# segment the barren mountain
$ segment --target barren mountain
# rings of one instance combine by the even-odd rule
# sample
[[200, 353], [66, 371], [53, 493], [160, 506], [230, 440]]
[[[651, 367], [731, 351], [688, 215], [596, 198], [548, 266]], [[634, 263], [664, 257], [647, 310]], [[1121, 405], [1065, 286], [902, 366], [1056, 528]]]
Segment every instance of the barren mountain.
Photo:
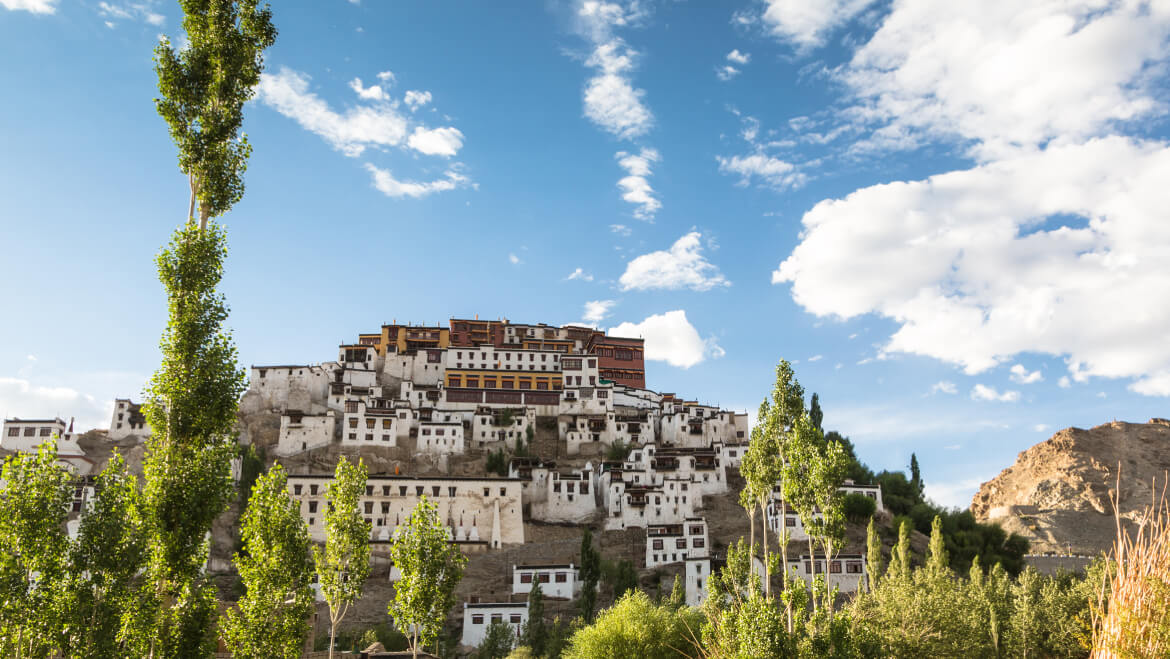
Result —
[[1017, 532], [1030, 540], [1033, 552], [1066, 552], [1094, 554], [1110, 549], [1116, 536], [1116, 524], [1111, 496], [1117, 489], [1117, 507], [1125, 526], [1132, 526], [1157, 494], [1160, 498], [1170, 467], [1170, 420], [1155, 418], [1146, 423], [1113, 422], [1089, 429], [1068, 428], [1019, 454], [1015, 463], [993, 479], [983, 484], [972, 501], [971, 509], [978, 520], [996, 522], [1009, 532]]

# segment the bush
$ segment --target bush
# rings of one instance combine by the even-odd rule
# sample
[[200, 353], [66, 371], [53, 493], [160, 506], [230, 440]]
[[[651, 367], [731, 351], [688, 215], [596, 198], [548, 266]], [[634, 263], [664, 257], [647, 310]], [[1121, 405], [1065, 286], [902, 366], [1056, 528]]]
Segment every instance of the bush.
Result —
[[851, 522], [859, 524], [864, 524], [876, 513], [876, 501], [865, 495], [856, 492], [847, 494], [843, 500], [843, 507], [846, 518]]
[[625, 442], [619, 440], [610, 445], [606, 452], [606, 460], [623, 461], [628, 457], [629, 447]]
[[600, 613], [595, 623], [578, 630], [572, 637], [564, 656], [568, 659], [598, 659], [602, 657], [636, 657], [648, 659], [661, 659], [695, 655], [697, 650], [691, 640], [701, 625], [702, 613], [687, 607], [675, 610], [668, 606], [658, 606], [643, 592], [636, 590], [622, 597], [614, 606]]

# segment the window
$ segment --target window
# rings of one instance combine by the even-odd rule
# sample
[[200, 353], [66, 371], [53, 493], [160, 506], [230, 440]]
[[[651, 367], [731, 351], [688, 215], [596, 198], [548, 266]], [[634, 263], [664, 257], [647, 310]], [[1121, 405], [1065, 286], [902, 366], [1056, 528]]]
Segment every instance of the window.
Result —
[[372, 496], [373, 494], [373, 486], [367, 485], [365, 489], [366, 496]]
[[687, 544], [685, 538], [680, 538], [676, 540], [676, 549], [686, 549]]
[[366, 433], [365, 436], [365, 440], [368, 441], [372, 441], [373, 439], [373, 434], [371, 433]]
[[846, 572], [852, 574], [861, 574], [863, 570], [862, 569], [862, 561], [848, 561], [846, 564]]
[[405, 486], [399, 486], [399, 495], [402, 496], [406, 496], [407, 492], [407, 487]]
[[317, 513], [318, 503], [317, 501], [309, 501], [309, 512], [312, 513]]
[[840, 574], [842, 570], [841, 561], [832, 561], [830, 564], [830, 573], [835, 574]]
[[368, 502], [364, 502], [364, 513], [368, 515], [373, 513], [373, 502], [366, 501]]
[[506, 489], [505, 487], [501, 487], [499, 490], [500, 497], [501, 496], [506, 496]]
[[539, 579], [540, 583], [544, 584], [545, 583], [549, 583], [550, 579], [550, 575], [547, 573], [543, 573], [539, 575]]
[[373, 419], [366, 419], [366, 428], [369, 429], [373, 429], [375, 425], [375, 420]]
[[347, 401], [345, 404], [345, 413], [358, 413], [358, 402], [354, 401]]
[[354, 418], [350, 418], [352, 419], [349, 419], [348, 424], [350, 428], [357, 428], [358, 423], [358, 419]]
[[385, 515], [389, 513], [389, 509], [390, 505], [389, 502], [381, 502], [381, 511], [383, 515]]
[[310, 495], [315, 497], [318, 493], [318, 485], [316, 484], [311, 484], [310, 487]]
[[382, 429], [391, 429], [392, 427], [392, 420], [388, 419], [383, 419], [382, 422]]
[[472, 623], [478, 625], [482, 625], [484, 622], [484, 616], [481, 614], [472, 615]]
[[491, 622], [494, 623], [498, 623], [502, 622], [502, 614], [492, 614], [491, 617]]
[[24, 437], [30, 437], [35, 436], [37, 430], [33, 427], [28, 427], [24, 429]]
[[294, 487], [294, 495], [298, 496], [302, 494], [303, 485], [299, 484], [295, 484]]
[[690, 535], [701, 535], [703, 532], [703, 527], [698, 525], [694, 525], [690, 527]]
[[705, 541], [702, 537], [697, 537], [692, 540], [692, 546], [695, 548], [701, 548], [705, 547]]
[[558, 572], [555, 576], [556, 583], [567, 583], [567, 574], [563, 572]]
[[415, 492], [416, 496], [422, 496], [424, 491], [424, 487], [420, 485], [415, 487]]
[[454, 486], [450, 486], [449, 488], [448, 486], [448, 496], [452, 498], [456, 496], [456, 489]]
[[532, 573], [522, 573], [520, 576], [520, 582], [527, 584], [532, 583]]
[[432, 496], [435, 497], [439, 497], [440, 495], [440, 486], [432, 486]]
[[663, 540], [659, 539], [654, 539], [652, 542], [652, 550], [663, 550]]
[[40, 437], [49, 437], [52, 433], [52, 429], [48, 427], [40, 428]]
[[519, 614], [511, 614], [510, 617], [510, 622], [514, 624], [518, 624], [521, 623], [521, 615]]

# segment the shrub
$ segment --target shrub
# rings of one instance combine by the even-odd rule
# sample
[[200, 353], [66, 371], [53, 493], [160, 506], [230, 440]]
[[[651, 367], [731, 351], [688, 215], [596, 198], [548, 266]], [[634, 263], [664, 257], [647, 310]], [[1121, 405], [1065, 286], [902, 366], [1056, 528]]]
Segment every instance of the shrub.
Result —
[[860, 524], [865, 523], [876, 513], [876, 501], [865, 495], [856, 492], [847, 494], [843, 499], [843, 507], [846, 518], [851, 522]]

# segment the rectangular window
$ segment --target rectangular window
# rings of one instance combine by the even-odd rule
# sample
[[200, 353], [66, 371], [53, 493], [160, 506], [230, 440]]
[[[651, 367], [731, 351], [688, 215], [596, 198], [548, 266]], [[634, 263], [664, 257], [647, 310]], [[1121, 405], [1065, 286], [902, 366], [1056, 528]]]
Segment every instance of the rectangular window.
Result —
[[437, 486], [432, 486], [432, 496], [436, 498], [440, 496], [440, 486], [435, 485]]
[[702, 537], [697, 537], [692, 540], [692, 546], [695, 548], [703, 548], [705, 545], [705, 541]]
[[32, 437], [36, 435], [36, 428], [32, 427], [28, 427], [24, 429], [24, 437]]
[[510, 622], [514, 624], [518, 624], [521, 623], [521, 615], [519, 614], [511, 614], [510, 617]]
[[678, 538], [680, 539], [676, 539], [676, 549], [686, 549], [686, 540], [682, 538]]
[[862, 569], [862, 562], [858, 561], [849, 561], [846, 565], [846, 569], [847, 573], [854, 574], [861, 574], [863, 570]]
[[318, 503], [317, 501], [309, 501], [309, 512], [312, 513], [317, 513]]
[[663, 540], [659, 539], [652, 540], [652, 546], [653, 550], [663, 550]]
[[484, 616], [479, 614], [475, 614], [477, 615], [472, 615], [472, 624], [478, 625], [482, 625], [484, 622]]
[[415, 487], [415, 492], [416, 496], [422, 496], [424, 492], [424, 487], [420, 485]]
[[8, 428], [8, 436], [13, 437], [18, 437], [20, 433], [20, 428], [16, 427]]
[[532, 573], [522, 573], [520, 576], [520, 582], [527, 584], [532, 583]]
[[539, 575], [539, 579], [540, 583], [544, 584], [545, 583], [549, 583], [550, 579], [550, 575], [547, 573], [543, 573]]
[[310, 495], [315, 497], [318, 493], [318, 485], [314, 484], [310, 484]]
[[358, 423], [358, 419], [354, 418], [350, 418], [349, 421], [349, 427], [352, 428], [357, 428]]
[[300, 484], [295, 484], [294, 487], [294, 495], [299, 496], [302, 494], [302, 490], [303, 486]]
[[399, 486], [399, 495], [402, 496], [406, 496], [407, 492], [407, 487], [405, 486]]
[[375, 420], [371, 418], [372, 419], [366, 419], [366, 428], [369, 429], [373, 429], [375, 426]]
[[558, 572], [555, 576], [556, 583], [567, 583], [567, 574], [562, 572]]
[[345, 413], [358, 413], [358, 401], [347, 401], [345, 404]]
[[46, 437], [51, 436], [52, 432], [52, 428], [45, 427], [40, 429], [40, 437]]
[[368, 502], [364, 502], [364, 511], [367, 515], [373, 513], [373, 502]]
[[456, 496], [456, 489], [454, 486], [450, 486], [449, 488], [448, 486], [448, 496], [452, 498]]
[[498, 623], [502, 622], [502, 614], [492, 614], [491, 617], [491, 622], [494, 623]]
[[832, 561], [830, 564], [830, 573], [835, 574], [840, 574], [842, 570], [841, 561]]

